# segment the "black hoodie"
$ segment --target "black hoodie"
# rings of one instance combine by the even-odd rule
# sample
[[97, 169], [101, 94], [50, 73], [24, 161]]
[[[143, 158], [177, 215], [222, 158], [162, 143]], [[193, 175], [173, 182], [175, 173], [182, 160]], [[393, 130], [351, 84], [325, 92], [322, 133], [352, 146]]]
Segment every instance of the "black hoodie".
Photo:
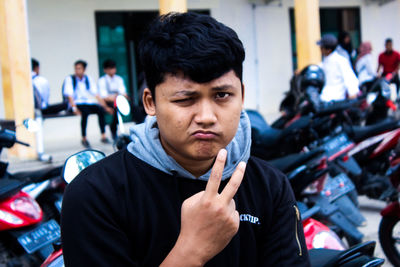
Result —
[[[61, 223], [62, 237], [65, 265], [73, 267], [84, 266], [159, 266], [173, 247], [179, 234], [180, 226], [180, 214], [182, 202], [196, 193], [205, 189], [206, 181], [188, 179], [164, 173], [137, 158], [126, 150], [122, 150], [87, 168], [67, 187], [63, 201]], [[238, 232], [224, 250], [209, 261], [205, 266], [309, 266], [308, 254], [306, 249], [301, 221], [289, 182], [283, 174], [269, 166], [266, 162], [250, 156], [242, 184], [234, 198], [241, 220]], [[220, 184], [223, 189], [228, 179]]]

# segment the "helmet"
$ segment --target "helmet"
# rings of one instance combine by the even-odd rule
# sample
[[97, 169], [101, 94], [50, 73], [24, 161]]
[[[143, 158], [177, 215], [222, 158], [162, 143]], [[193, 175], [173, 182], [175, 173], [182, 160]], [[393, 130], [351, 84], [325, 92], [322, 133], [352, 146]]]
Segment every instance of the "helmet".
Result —
[[314, 86], [318, 88], [321, 93], [321, 91], [325, 83], [325, 76], [324, 72], [320, 66], [316, 65], [309, 65], [303, 69], [300, 74], [301, 79], [300, 86], [301, 91], [305, 90], [308, 86]]

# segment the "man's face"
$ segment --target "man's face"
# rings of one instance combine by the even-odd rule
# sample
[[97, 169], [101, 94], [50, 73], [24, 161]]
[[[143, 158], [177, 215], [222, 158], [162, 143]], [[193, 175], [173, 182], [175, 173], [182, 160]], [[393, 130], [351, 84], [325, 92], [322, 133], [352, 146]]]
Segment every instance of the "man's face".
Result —
[[[197, 83], [180, 75], [175, 76], [167, 74], [164, 79], [164, 82], [156, 86], [155, 102], [151, 100], [149, 105], [145, 104], [148, 115], [156, 115], [162, 144], [167, 153], [174, 158], [177, 162], [191, 160], [202, 161], [213, 160], [220, 149], [226, 147], [235, 136], [238, 126], [243, 103], [242, 87], [239, 78], [235, 75], [234, 71], [230, 71], [222, 76], [207, 83]], [[151, 98], [149, 91], [146, 92], [144, 98]]]
[[79, 77], [83, 77], [85, 70], [85, 69], [82, 64], [78, 64], [74, 66], [75, 74], [75, 75]]
[[386, 42], [385, 44], [385, 48], [386, 52], [391, 52], [392, 50], [392, 42]]
[[111, 77], [115, 75], [117, 70], [115, 66], [114, 68], [108, 68], [104, 69], [104, 71], [107, 75], [111, 76]]

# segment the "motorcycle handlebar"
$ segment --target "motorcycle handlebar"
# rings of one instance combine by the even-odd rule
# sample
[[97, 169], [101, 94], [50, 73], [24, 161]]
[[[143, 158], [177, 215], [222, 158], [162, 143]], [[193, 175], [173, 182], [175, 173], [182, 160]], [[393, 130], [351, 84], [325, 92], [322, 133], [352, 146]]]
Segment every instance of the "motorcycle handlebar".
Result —
[[334, 113], [337, 113], [352, 107], [360, 105], [364, 100], [364, 97], [356, 99], [347, 100], [331, 102], [324, 102], [320, 100], [319, 90], [317, 87], [313, 86], [308, 86], [305, 91], [306, 93], [307, 98], [311, 103], [316, 113], [315, 115], [318, 116], [322, 116]]
[[20, 145], [29, 146], [27, 147], [31, 146], [27, 143], [17, 140], [15, 140], [15, 143], [22, 144]]

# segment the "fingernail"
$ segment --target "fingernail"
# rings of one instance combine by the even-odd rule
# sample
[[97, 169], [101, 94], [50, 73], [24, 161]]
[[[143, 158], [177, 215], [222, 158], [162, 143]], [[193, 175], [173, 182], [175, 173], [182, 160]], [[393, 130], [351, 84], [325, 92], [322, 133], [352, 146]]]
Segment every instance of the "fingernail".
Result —
[[218, 154], [218, 159], [225, 159], [226, 155], [227, 155], [227, 151], [225, 149], [221, 149]]
[[244, 171], [246, 167], [246, 163], [242, 161], [242, 162], [239, 163], [238, 166], [240, 169]]

